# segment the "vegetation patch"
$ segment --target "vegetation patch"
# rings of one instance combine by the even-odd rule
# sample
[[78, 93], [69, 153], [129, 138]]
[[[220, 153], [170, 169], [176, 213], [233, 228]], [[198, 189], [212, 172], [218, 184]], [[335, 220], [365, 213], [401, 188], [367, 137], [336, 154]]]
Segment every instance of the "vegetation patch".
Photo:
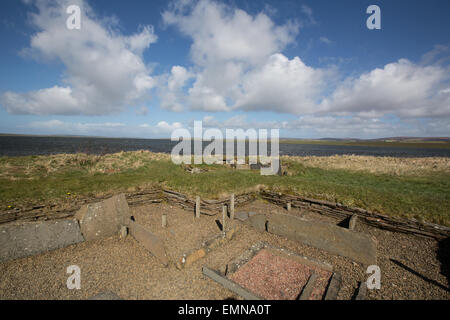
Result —
[[131, 192], [157, 184], [192, 196], [199, 195], [206, 198], [219, 198], [226, 194], [243, 192], [264, 187], [273, 190], [299, 194], [306, 197], [337, 202], [349, 206], [357, 207], [384, 214], [412, 218], [446, 225], [450, 225], [449, 213], [450, 203], [450, 167], [448, 158], [413, 158], [403, 159], [387, 157], [344, 156], [324, 157], [282, 157], [282, 162], [289, 174], [285, 176], [261, 176], [259, 170], [237, 170], [221, 165], [201, 165], [192, 167], [209, 168], [194, 174], [185, 170], [183, 166], [173, 164], [168, 154], [153, 153], [146, 151], [137, 151], [104, 155], [66, 154], [45, 156], [7, 157], [0, 158], [0, 186], [1, 210], [6, 210], [23, 203], [38, 203], [52, 200], [69, 201], [75, 197], [90, 197], [112, 192]]

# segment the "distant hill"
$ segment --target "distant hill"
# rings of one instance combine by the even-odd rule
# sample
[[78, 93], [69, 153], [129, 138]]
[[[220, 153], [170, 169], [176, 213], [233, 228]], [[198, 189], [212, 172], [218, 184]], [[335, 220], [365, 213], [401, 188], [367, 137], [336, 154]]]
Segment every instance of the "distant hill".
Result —
[[379, 141], [387, 141], [406, 142], [418, 142], [422, 141], [426, 142], [435, 141], [446, 142], [450, 142], [450, 137], [388, 137], [386, 138], [372, 139], [370, 140]]
[[378, 141], [383, 142], [417, 142], [415, 143], [422, 142], [450, 142], [450, 137], [389, 137], [370, 139], [350, 138], [352, 137], [344, 138], [339, 138], [326, 137], [322, 138], [315, 139], [293, 138], [279, 138], [283, 140], [316, 141], [326, 141], [349, 142], [363, 142], [365, 141], [370, 142], [374, 142]]

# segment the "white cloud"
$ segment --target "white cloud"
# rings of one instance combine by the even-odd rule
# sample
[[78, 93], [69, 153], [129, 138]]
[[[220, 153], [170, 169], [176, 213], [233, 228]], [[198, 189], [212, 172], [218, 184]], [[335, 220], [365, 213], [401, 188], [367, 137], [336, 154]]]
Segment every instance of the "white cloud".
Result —
[[311, 113], [315, 111], [316, 101], [324, 86], [324, 77], [327, 72], [319, 69], [315, 69], [307, 66], [297, 57], [291, 60], [281, 54], [273, 54], [263, 66], [248, 73], [244, 78], [242, 82], [242, 93], [236, 101], [236, 108], [247, 110], [271, 110], [280, 112], [297, 114], [304, 113]]
[[262, 13], [252, 16], [240, 9], [231, 7], [225, 4], [206, 0], [201, 0], [194, 4], [188, 1], [177, 1], [171, 10], [163, 12], [163, 19], [166, 24], [177, 26], [181, 32], [192, 38], [191, 54], [194, 61], [197, 65], [206, 66], [212, 63], [234, 60], [252, 64], [258, 63], [265, 60], [267, 56], [284, 48], [287, 44], [292, 43], [298, 31], [298, 25], [290, 22], [282, 26], [276, 26], [266, 14]]
[[313, 25], [317, 24], [317, 22], [314, 17], [313, 12], [313, 10], [308, 6], [304, 4], [301, 7], [301, 11], [307, 16], [309, 24]]
[[[34, 2], [39, 12], [30, 14], [31, 22], [39, 31], [31, 37], [30, 46], [23, 52], [41, 61], [55, 61], [65, 66], [64, 86], [57, 85], [53, 87], [25, 93], [7, 92], [0, 97], [2, 106], [10, 113], [27, 114], [59, 114], [63, 115], [74, 114], [101, 115], [121, 111], [127, 106], [144, 98], [155, 84], [149, 69], [142, 59], [142, 52], [158, 39], [150, 26], [142, 26], [139, 32], [129, 36], [125, 36], [114, 30], [114, 19], [99, 19], [85, 1], [79, 0], [66, 0], [57, 2], [45, 0]], [[69, 4], [75, 4], [81, 6], [81, 30], [69, 30], [66, 26], [67, 15], [65, 10]]]
[[[207, 0], [202, 0], [195, 3], [184, 1], [175, 2], [170, 9], [163, 13], [163, 20], [168, 25], [174, 25], [184, 34], [190, 37], [192, 41], [190, 52], [194, 65], [195, 72], [193, 85], [185, 92], [169, 95], [169, 106], [164, 103], [164, 107], [171, 109], [175, 106], [179, 109], [182, 105], [194, 110], [217, 111], [228, 111], [232, 106], [232, 101], [237, 98], [242, 80], [248, 72], [261, 67], [271, 55], [278, 52], [294, 41], [300, 27], [292, 21], [278, 27], [264, 12], [252, 16], [242, 10], [220, 3]], [[183, 95], [188, 96], [181, 102]], [[174, 100], [181, 101], [179, 106]]]
[[[223, 131], [225, 128], [260, 129], [280, 129], [280, 133], [281, 137], [293, 136], [294, 137], [302, 137], [321, 138], [325, 137], [342, 138], [379, 138], [393, 136], [447, 136], [450, 131], [450, 118], [412, 119], [403, 119], [396, 117], [369, 118], [357, 116], [349, 116], [307, 115], [285, 121], [254, 121], [246, 115], [240, 114], [220, 121], [213, 116], [205, 116], [203, 119], [203, 128], [218, 128]], [[194, 123], [190, 123], [191, 128]]]
[[319, 41], [325, 44], [329, 45], [333, 44], [333, 41], [332, 41], [326, 37], [323, 36], [319, 38]]
[[[359, 117], [376, 118], [388, 114], [403, 117], [433, 117], [450, 115], [450, 96], [448, 90], [449, 69], [439, 64], [416, 64], [404, 59], [394, 62], [352, 78], [340, 79], [338, 69], [332, 66], [322, 69], [306, 65], [299, 57], [288, 58], [280, 52], [288, 45], [293, 42], [298, 31], [298, 24], [289, 23], [278, 27], [264, 12], [253, 16], [231, 6], [207, 0], [197, 2], [177, 1], [170, 10], [163, 13], [163, 19], [167, 24], [176, 26], [183, 33], [192, 38], [191, 54], [194, 65], [191, 73], [194, 80], [192, 86], [183, 91], [170, 95], [170, 105], [182, 110], [188, 108], [192, 110], [215, 111], [243, 110], [248, 111], [270, 111], [295, 114], [312, 115], [355, 115]], [[424, 56], [423, 61], [428, 63], [449, 50], [444, 46], [436, 46], [430, 53]], [[302, 12], [307, 15], [311, 24], [316, 23], [312, 9], [303, 4]], [[327, 44], [333, 43], [327, 37], [321, 37], [320, 41]], [[441, 57], [438, 61], [447, 61]]]
[[424, 65], [432, 65], [430, 64], [439, 65], [448, 64], [450, 61], [450, 46], [440, 45], [435, 45], [432, 50], [431, 50], [423, 55], [421, 60], [421, 64]]
[[[300, 57], [287, 57], [282, 53], [288, 45], [294, 44], [299, 30], [299, 23], [290, 21], [278, 26], [265, 12], [252, 15], [231, 5], [208, 0], [193, 1], [182, 0], [172, 3], [162, 15], [164, 24], [175, 27], [192, 41], [190, 52], [193, 65], [189, 66], [174, 65], [167, 74], [153, 76], [142, 55], [157, 39], [152, 26], [140, 26], [135, 34], [124, 35], [117, 31], [115, 18], [100, 19], [93, 13], [91, 8], [81, 0], [62, 1], [36, 0], [39, 12], [31, 15], [31, 22], [39, 31], [31, 37], [30, 47], [24, 53], [37, 59], [62, 63], [65, 68], [63, 82], [52, 87], [23, 93], [7, 91], [0, 96], [0, 103], [10, 113], [24, 114], [99, 115], [121, 111], [128, 105], [141, 105], [151, 89], [157, 87], [161, 108], [178, 112], [190, 110], [217, 112], [244, 111], [268, 111], [298, 115], [297, 120], [254, 122], [241, 113], [221, 122], [209, 115], [203, 120], [211, 127], [271, 128], [275, 127], [298, 132], [315, 132], [318, 136], [329, 135], [351, 136], [366, 135], [385, 136], [395, 133], [421, 135], [449, 133], [450, 101], [450, 68], [444, 65], [449, 61], [449, 46], [437, 45], [417, 63], [402, 59], [359, 75], [343, 79], [336, 67], [319, 68], [307, 65]], [[107, 123], [90, 124], [57, 122], [53, 121], [41, 125], [70, 129], [79, 132], [119, 129]], [[183, 125], [178, 122], [171, 123], [162, 121], [155, 125], [127, 126], [120, 127], [140, 134], [167, 133]], [[65, 28], [65, 8], [68, 3], [82, 5], [82, 32]], [[303, 4], [301, 10], [308, 18], [309, 24], [316, 24], [312, 9]], [[135, 109], [137, 114], [146, 115], [148, 108]], [[334, 43], [326, 37], [320, 37], [319, 41], [328, 44]], [[386, 121], [385, 116], [397, 118], [397, 122]], [[334, 60], [322, 60], [333, 64]], [[425, 118], [422, 122], [414, 119]]]
[[53, 119], [46, 121], [34, 121], [22, 127], [35, 132], [49, 134], [83, 135], [94, 136], [136, 137], [148, 137], [146, 138], [157, 136], [168, 137], [173, 130], [184, 127], [180, 122], [169, 123], [165, 121], [161, 121], [154, 125], [146, 123], [138, 125], [131, 125], [119, 122], [72, 122]]
[[184, 110], [184, 102], [183, 89], [189, 79], [194, 76], [185, 68], [181, 66], [172, 66], [170, 74], [159, 78], [161, 83], [160, 82], [159, 94], [161, 102], [160, 106], [165, 109], [177, 112], [180, 112]]
[[175, 130], [183, 127], [183, 125], [179, 122], [174, 122], [171, 124], [165, 121], [161, 121], [157, 123], [156, 128], [161, 132], [170, 133]]
[[444, 85], [449, 78], [449, 69], [439, 66], [425, 66], [417, 65], [405, 59], [401, 59], [397, 62], [388, 64], [381, 69], [377, 68], [356, 78], [349, 79], [338, 86], [331, 96], [323, 100], [320, 107], [320, 111], [343, 114], [347, 113], [360, 114], [365, 113], [369, 116], [380, 116], [384, 114], [393, 114], [403, 117], [419, 117], [450, 116], [450, 92], [446, 91]]
[[71, 122], [67, 122], [55, 119], [51, 120], [45, 121], [36, 121], [32, 122], [27, 125], [27, 129], [37, 130], [40, 132], [46, 132], [52, 134], [60, 134], [83, 135], [99, 135], [116, 133], [126, 126], [124, 123], [104, 122], [106, 123], [93, 123]]

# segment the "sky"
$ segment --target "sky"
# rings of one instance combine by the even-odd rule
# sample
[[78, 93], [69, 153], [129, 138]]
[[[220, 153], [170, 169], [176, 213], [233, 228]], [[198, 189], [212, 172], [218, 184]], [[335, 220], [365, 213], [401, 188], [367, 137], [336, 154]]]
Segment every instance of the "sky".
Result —
[[[237, 0], [229, 1], [200, 0], [153, 1], [69, 0], [0, 0], [0, 133], [38, 134], [154, 138], [170, 137], [174, 130], [180, 128], [192, 129], [194, 121], [202, 121], [204, 128], [235, 129], [280, 129], [280, 137], [305, 138], [375, 138], [399, 136], [450, 137], [450, 2], [445, 0], [415, 1], [392, 0], [288, 1]], [[368, 29], [366, 22], [371, 15], [366, 9], [373, 4], [380, 8], [380, 29]], [[80, 7], [80, 29], [67, 28], [67, 20], [73, 21], [66, 8], [72, 5]]]

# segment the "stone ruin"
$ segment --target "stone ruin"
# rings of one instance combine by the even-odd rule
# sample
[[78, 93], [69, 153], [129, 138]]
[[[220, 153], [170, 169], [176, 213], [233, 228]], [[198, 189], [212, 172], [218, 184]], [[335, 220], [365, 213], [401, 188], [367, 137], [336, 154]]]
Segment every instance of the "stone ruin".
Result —
[[[368, 265], [376, 263], [376, 241], [364, 234], [328, 223], [307, 220], [288, 214], [258, 214], [250, 212], [234, 212], [234, 196], [230, 208], [223, 206], [222, 217], [222, 232], [213, 236], [198, 248], [194, 248], [175, 261], [169, 260], [163, 240], [138, 223], [131, 217], [127, 201], [123, 193], [97, 203], [84, 205], [75, 215], [73, 219], [32, 223], [12, 223], [0, 226], [0, 262], [37, 254], [85, 241], [93, 241], [119, 235], [124, 238], [129, 234], [166, 267], [172, 263], [176, 268], [181, 269], [204, 257], [211, 251], [229, 241], [236, 235], [240, 222], [261, 232], [266, 232], [302, 243], [338, 255], [347, 257], [357, 262]], [[325, 263], [316, 261], [285, 250], [260, 243], [253, 246], [247, 251], [217, 271], [203, 267], [203, 274], [246, 299], [264, 299], [285, 298], [302, 300], [317, 297], [319, 291], [327, 299], [335, 299], [339, 290], [340, 282], [340, 275], [333, 271], [333, 267]], [[278, 296], [272, 292], [266, 292], [260, 287], [249, 287], [241, 281], [259, 273], [251, 269], [264, 262], [264, 258], [270, 266], [270, 260], [277, 261], [281, 265], [296, 269], [302, 277], [290, 279], [283, 284], [273, 284], [273, 288], [284, 284], [291, 295], [282, 297]], [[225, 227], [225, 215], [229, 212], [232, 221], [237, 223]], [[111, 297], [118, 298], [112, 293], [106, 293], [92, 298], [99, 299]], [[196, 216], [200, 216], [200, 201], [197, 197]], [[356, 223], [356, 219], [351, 219], [351, 228]], [[277, 257], [277, 259], [266, 259], [270, 256]], [[359, 295], [363, 297], [363, 286]], [[255, 277], [254, 283], [259, 283]], [[265, 281], [274, 281], [272, 278]]]

